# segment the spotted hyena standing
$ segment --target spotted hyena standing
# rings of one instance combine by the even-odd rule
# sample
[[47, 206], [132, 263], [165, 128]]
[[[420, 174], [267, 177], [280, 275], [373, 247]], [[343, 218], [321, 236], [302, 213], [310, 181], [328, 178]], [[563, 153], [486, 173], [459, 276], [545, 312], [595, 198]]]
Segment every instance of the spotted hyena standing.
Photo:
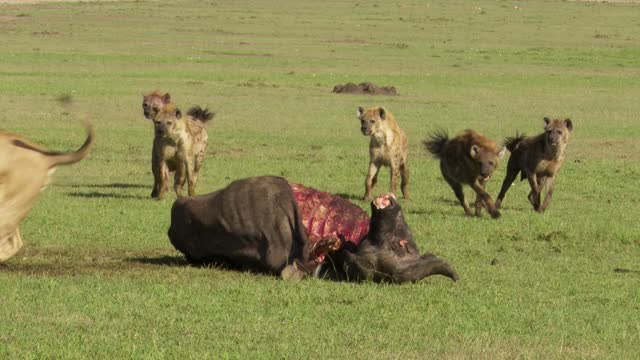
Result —
[[365, 110], [361, 105], [357, 111], [357, 115], [360, 121], [363, 135], [371, 137], [369, 148], [370, 156], [369, 168], [365, 183], [365, 192], [364, 199], [368, 201], [373, 200], [373, 191], [377, 181], [377, 177], [381, 167], [386, 166], [390, 166], [390, 191], [395, 194], [397, 189], [397, 179], [399, 174], [401, 177], [401, 190], [404, 198], [409, 199], [408, 187], [409, 179], [409, 172], [407, 160], [408, 150], [408, 143], [404, 132], [398, 125], [392, 113], [386, 110], [382, 107], [373, 107]]
[[208, 144], [207, 124], [215, 114], [198, 106], [192, 107], [184, 117], [181, 112], [171, 101], [171, 95], [154, 92], [144, 96], [143, 101], [143, 115], [154, 122], [154, 137], [152, 153], [152, 170], [154, 177], [154, 184], [151, 196], [160, 200], [168, 190], [169, 172], [175, 171], [174, 182], [174, 190], [179, 197], [184, 183], [188, 180], [188, 192], [190, 196], [195, 194], [195, 187], [197, 182], [198, 174], [205, 156]]

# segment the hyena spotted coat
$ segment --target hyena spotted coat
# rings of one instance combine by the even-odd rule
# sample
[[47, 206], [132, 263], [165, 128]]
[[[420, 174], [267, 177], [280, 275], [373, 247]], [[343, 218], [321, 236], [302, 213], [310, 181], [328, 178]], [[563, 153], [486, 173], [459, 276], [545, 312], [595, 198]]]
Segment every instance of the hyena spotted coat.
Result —
[[[565, 159], [565, 149], [573, 128], [572, 121], [568, 119], [563, 120], [557, 119], [551, 120], [545, 116], [544, 132], [536, 136], [528, 137], [516, 134], [516, 137], [506, 139], [505, 144], [511, 155], [508, 162], [506, 175], [496, 202], [496, 207], [500, 207], [508, 189], [517, 177], [518, 173], [521, 173], [521, 180], [528, 179], [531, 189], [528, 198], [534, 209], [542, 214], [548, 206], [552, 198], [554, 187], [558, 172]], [[541, 193], [546, 185], [546, 195], [543, 203], [541, 203]]]
[[373, 198], [373, 192], [376, 185], [379, 171], [382, 166], [386, 166], [390, 167], [390, 191], [396, 195], [398, 174], [401, 176], [401, 190], [404, 198], [409, 199], [408, 185], [409, 181], [409, 172], [407, 160], [408, 150], [408, 142], [405, 133], [398, 125], [392, 113], [386, 110], [382, 107], [373, 107], [365, 110], [361, 105], [357, 110], [357, 116], [360, 121], [362, 134], [371, 138], [369, 147], [370, 159], [368, 173], [365, 182], [365, 192], [364, 199], [370, 202]]
[[205, 157], [208, 144], [207, 124], [213, 118], [215, 114], [198, 106], [192, 107], [183, 118], [181, 111], [171, 102], [171, 97], [169, 93], [162, 94], [157, 91], [143, 96], [143, 112], [145, 117], [153, 121], [154, 125], [154, 137], [151, 160], [154, 183], [151, 198], [161, 199], [168, 190], [169, 172], [175, 171], [174, 180], [174, 189], [178, 197], [186, 180], [189, 180], [188, 191], [190, 196], [194, 194], [199, 172]]
[[500, 213], [496, 208], [491, 197], [484, 189], [486, 184], [497, 167], [500, 159], [504, 156], [505, 148], [499, 149], [494, 141], [473, 130], [468, 130], [450, 140], [446, 132], [437, 132], [431, 135], [429, 139], [422, 141], [428, 151], [440, 160], [440, 166], [443, 177], [451, 187], [460, 203], [468, 216], [473, 215], [465, 199], [462, 184], [468, 184], [476, 192], [475, 215], [480, 217], [482, 208], [485, 207], [493, 218], [499, 217]]

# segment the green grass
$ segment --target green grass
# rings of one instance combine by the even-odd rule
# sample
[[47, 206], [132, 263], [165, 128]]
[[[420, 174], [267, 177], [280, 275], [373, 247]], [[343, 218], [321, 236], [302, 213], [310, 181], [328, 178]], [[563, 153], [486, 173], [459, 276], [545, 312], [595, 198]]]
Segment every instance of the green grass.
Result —
[[[640, 8], [637, 4], [543, 1], [414, 1], [400, 2], [292, 1], [244, 1], [103, 2], [51, 3], [0, 6], [0, 128], [18, 132], [55, 150], [77, 149], [84, 137], [80, 121], [89, 118], [97, 128], [97, 144], [87, 160], [60, 170], [21, 226], [26, 248], [0, 268], [0, 358], [359, 358], [364, 359], [409, 358], [637, 358], [640, 353], [640, 194], [637, 180], [640, 175], [640, 87]], [[218, 112], [210, 128], [210, 152], [200, 176], [198, 193], [213, 191], [240, 177], [273, 174], [348, 197], [368, 210], [361, 199], [368, 160], [367, 139], [360, 135], [356, 107], [381, 104], [393, 113], [409, 137], [412, 202], [401, 202], [420, 248], [449, 259], [463, 279], [457, 284], [440, 277], [400, 286], [337, 283], [315, 279], [290, 284], [269, 276], [187, 266], [166, 238], [173, 193], [160, 203], [149, 199], [153, 179], [150, 171], [151, 125], [141, 114], [141, 94], [156, 89], [169, 91], [180, 106], [204, 105]], [[533, 135], [542, 129], [542, 117], [571, 117], [575, 127], [550, 209], [542, 216], [529, 209], [527, 182], [518, 183], [508, 192], [502, 218], [466, 218], [440, 174], [437, 162], [426, 155], [419, 142], [431, 131], [442, 127], [453, 133], [472, 127], [497, 140], [521, 131]], [[397, 86], [399, 97], [378, 97], [331, 94], [334, 85], [351, 81]], [[504, 163], [487, 187], [496, 195], [504, 174]], [[387, 191], [389, 172], [385, 168], [377, 191]], [[615, 272], [616, 267], [635, 271]]]

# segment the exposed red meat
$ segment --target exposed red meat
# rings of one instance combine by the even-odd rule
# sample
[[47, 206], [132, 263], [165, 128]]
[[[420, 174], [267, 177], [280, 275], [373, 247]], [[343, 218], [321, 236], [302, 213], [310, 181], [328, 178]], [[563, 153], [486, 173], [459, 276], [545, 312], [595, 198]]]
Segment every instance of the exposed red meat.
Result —
[[311, 249], [311, 260], [321, 263], [328, 252], [338, 250], [343, 246], [346, 240], [357, 246], [368, 232], [370, 219], [366, 212], [356, 205], [338, 196], [298, 184], [290, 183], [303, 219], [303, 222]]

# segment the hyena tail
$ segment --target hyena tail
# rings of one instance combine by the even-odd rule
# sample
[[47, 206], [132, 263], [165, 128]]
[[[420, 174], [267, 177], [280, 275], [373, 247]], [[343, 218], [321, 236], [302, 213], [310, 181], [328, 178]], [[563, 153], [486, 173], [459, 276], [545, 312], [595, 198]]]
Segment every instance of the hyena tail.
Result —
[[199, 106], [193, 106], [188, 110], [187, 114], [193, 118], [203, 123], [207, 123], [210, 120], [215, 116], [215, 112], [209, 112], [207, 108], [204, 108], [204, 109]]
[[447, 132], [443, 130], [439, 130], [429, 135], [428, 139], [423, 140], [423, 144], [428, 152], [432, 154], [437, 158], [442, 158], [443, 153], [446, 146], [449, 141], [449, 138]]
[[83, 145], [75, 152], [67, 152], [63, 153], [59, 152], [52, 152], [44, 149], [39, 146], [29, 142], [20, 140], [14, 140], [13, 145], [37, 152], [47, 157], [49, 162], [49, 168], [53, 168], [59, 165], [64, 165], [76, 163], [86, 157], [89, 153], [94, 141], [95, 135], [93, 127], [89, 122], [85, 122], [85, 124], [87, 135], [86, 139]]
[[516, 131], [516, 136], [514, 137], [509, 137], [505, 139], [504, 144], [507, 149], [511, 152], [515, 151], [514, 150], [517, 146], [526, 136], [523, 134], [518, 134]]

